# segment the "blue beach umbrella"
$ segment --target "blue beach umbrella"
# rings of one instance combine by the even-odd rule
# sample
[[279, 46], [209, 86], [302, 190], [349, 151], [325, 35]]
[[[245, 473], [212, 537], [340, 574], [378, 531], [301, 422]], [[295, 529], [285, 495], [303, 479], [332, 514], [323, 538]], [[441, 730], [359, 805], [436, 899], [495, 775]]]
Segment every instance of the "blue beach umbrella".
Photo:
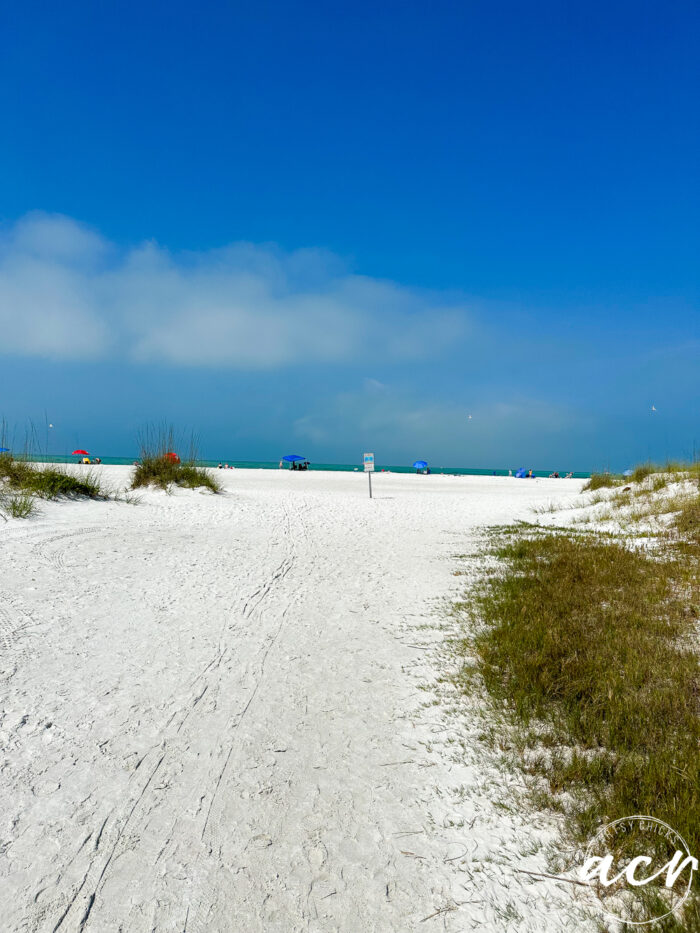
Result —
[[418, 460], [413, 463], [413, 468], [418, 469], [426, 469], [428, 465], [426, 461], [424, 460]]
[[296, 462], [303, 461], [307, 458], [299, 455], [292, 454], [288, 455], [284, 455], [282, 459], [287, 462]]
[[9, 452], [10, 450], [9, 448], [1, 447], [0, 448], [0, 453]]

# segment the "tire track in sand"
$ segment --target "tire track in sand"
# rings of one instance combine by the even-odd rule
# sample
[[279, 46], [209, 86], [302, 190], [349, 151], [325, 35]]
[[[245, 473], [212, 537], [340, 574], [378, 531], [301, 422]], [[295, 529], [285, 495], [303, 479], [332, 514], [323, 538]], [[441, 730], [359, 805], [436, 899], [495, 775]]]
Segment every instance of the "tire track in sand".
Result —
[[[89, 928], [103, 929], [105, 920], [101, 908], [100, 893], [109, 879], [112, 867], [117, 860], [138, 850], [138, 857], [145, 870], [166, 857], [176, 835], [178, 816], [174, 813], [175, 824], [165, 833], [153, 831], [149, 821], [160, 807], [160, 813], [167, 808], [162, 799], [163, 789], [182, 774], [182, 758], [190, 753], [190, 736], [206, 734], [211, 750], [229, 747], [221, 767], [210, 773], [207, 783], [198, 790], [204, 801], [207, 786], [209, 799], [200, 836], [203, 855], [210, 858], [221, 835], [218, 819], [220, 790], [226, 783], [235, 733], [255, 700], [265, 673], [265, 663], [281, 632], [286, 618], [286, 608], [254, 665], [253, 685], [243, 705], [233, 693], [224, 731], [208, 734], [206, 715], [199, 717], [210, 689], [218, 695], [219, 704], [229, 691], [216, 690], [225, 674], [222, 663], [230, 648], [226, 643], [227, 619], [222, 627], [218, 651], [191, 683], [189, 697], [170, 720], [161, 742], [145, 754], [134, 769], [126, 796], [92, 831], [96, 843], [85, 847], [84, 864], [67, 890], [60, 891], [45, 905], [34, 907], [30, 925], [32, 931], [49, 929], [54, 933], [80, 933]], [[289, 513], [285, 507], [281, 536], [289, 552], [245, 599], [239, 617], [248, 621], [260, 619], [271, 593], [282, 583], [293, 567], [295, 555]], [[202, 910], [208, 913], [214, 893], [206, 879], [210, 872], [204, 870], [202, 884], [188, 909], [188, 930], [197, 929]], [[141, 904], [121, 919], [125, 929], [146, 928]], [[48, 546], [73, 535], [58, 535], [46, 540]], [[61, 885], [60, 872], [53, 884]], [[200, 874], [192, 865], [192, 876]]]
[[18, 664], [29, 654], [26, 638], [26, 630], [33, 621], [32, 617], [22, 609], [18, 607], [16, 602], [3, 596], [0, 605], [0, 681], [7, 681], [15, 674]]
[[65, 556], [69, 548], [62, 545], [54, 550], [53, 546], [60, 542], [66, 542], [76, 538], [82, 538], [86, 535], [98, 533], [106, 534], [106, 529], [88, 526], [40, 539], [34, 545], [36, 552], [43, 561], [57, 571], [62, 571], [66, 570]]
[[[259, 693], [264, 679], [267, 659], [279, 640], [288, 617], [290, 602], [286, 602], [282, 609], [278, 623], [258, 661], [255, 682], [244, 706], [227, 727], [228, 752], [217, 778], [202, 829], [201, 840], [205, 848], [195, 861], [192, 874], [197, 883], [196, 896], [188, 906], [184, 922], [183, 933], [207, 933], [211, 929], [210, 918], [216, 903], [218, 891], [212, 880], [212, 873], [221, 868], [220, 855], [224, 835], [230, 836], [231, 826], [224, 830], [221, 823], [221, 787], [226, 784], [235, 747], [235, 735]], [[296, 536], [301, 531], [299, 527], [293, 528], [288, 508], [283, 503], [284, 511], [283, 524], [284, 536], [288, 549], [288, 554], [272, 573], [271, 577], [250, 596], [244, 607], [244, 615], [247, 620], [259, 618], [264, 610], [266, 601], [276, 586], [283, 582], [295, 565], [297, 557]], [[205, 858], [209, 864], [203, 865]]]

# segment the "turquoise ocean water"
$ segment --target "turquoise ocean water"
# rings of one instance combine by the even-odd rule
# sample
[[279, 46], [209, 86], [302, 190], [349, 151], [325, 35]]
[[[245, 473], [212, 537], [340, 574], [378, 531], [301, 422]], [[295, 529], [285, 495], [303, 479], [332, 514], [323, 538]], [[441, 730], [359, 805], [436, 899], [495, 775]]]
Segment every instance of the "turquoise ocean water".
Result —
[[[508, 476], [508, 468], [482, 469], [477, 468], [444, 466], [430, 463], [430, 469], [432, 474], [469, 475], [487, 475]], [[244, 461], [221, 459], [223, 460], [202, 460], [197, 462], [202, 466], [217, 467], [220, 462], [239, 469], [278, 469], [280, 461]], [[350, 472], [355, 471], [363, 472], [362, 464], [332, 464], [311, 462], [310, 470]], [[32, 456], [33, 460], [61, 463], [78, 463], [81, 457], [50, 454]], [[395, 473], [416, 473], [411, 465], [399, 465], [377, 462], [375, 468], [377, 473], [385, 470]], [[109, 465], [128, 465], [134, 462], [134, 457], [114, 457], [102, 456], [102, 463]], [[550, 469], [533, 469], [535, 476], [546, 477], [556, 470], [564, 477], [570, 468], [555, 467]], [[573, 477], [578, 478], [589, 478], [590, 472], [573, 471]], [[516, 464], [511, 468], [514, 474], [521, 466], [530, 469], [528, 464]]]

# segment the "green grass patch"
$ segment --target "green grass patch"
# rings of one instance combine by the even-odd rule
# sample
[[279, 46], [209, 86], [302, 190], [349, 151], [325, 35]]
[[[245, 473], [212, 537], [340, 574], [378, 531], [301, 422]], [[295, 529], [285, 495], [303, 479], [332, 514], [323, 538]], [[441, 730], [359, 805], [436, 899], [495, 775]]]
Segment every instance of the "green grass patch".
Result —
[[13, 493], [22, 493], [44, 499], [53, 499], [65, 497], [107, 498], [94, 471], [76, 475], [61, 467], [40, 465], [27, 460], [19, 459], [3, 453], [0, 457], [0, 482], [6, 491]]
[[587, 482], [582, 488], [582, 492], [593, 491], [603, 488], [612, 488], [621, 485], [623, 481], [623, 477], [616, 474], [606, 473], [593, 473]]
[[168, 491], [173, 485], [185, 488], [205, 488], [214, 493], [218, 493], [222, 490], [220, 484], [208, 470], [196, 465], [196, 447], [194, 439], [190, 440], [188, 454], [182, 463], [179, 457], [174, 457], [178, 444], [173, 429], [165, 426], [146, 429], [140, 439], [141, 453], [140, 460], [135, 469], [131, 485], [131, 489], [152, 486]]
[[143, 457], [135, 469], [131, 485], [132, 489], [145, 486], [154, 486], [166, 490], [174, 485], [192, 489], [202, 487], [210, 489], [214, 493], [220, 492], [221, 487], [211, 474], [205, 469], [189, 463], [176, 463], [166, 458], [165, 457]]
[[662, 467], [656, 467], [650, 463], [642, 464], [635, 467], [630, 478], [632, 482], [637, 483], [641, 482], [653, 473], [663, 472]]
[[700, 548], [700, 496], [697, 496], [685, 504], [676, 517], [674, 522], [675, 528], [679, 534], [691, 544]]
[[700, 481], [700, 462], [686, 463], [675, 461], [670, 461], [664, 464], [643, 463], [635, 467], [630, 476], [610, 473], [593, 473], [582, 489], [582, 492], [627, 485], [643, 483], [648, 477], [653, 477], [649, 490], [657, 491], [672, 483], [690, 479]]
[[0, 509], [12, 518], [29, 518], [37, 511], [36, 504], [34, 497], [25, 492], [0, 495]]
[[[655, 554], [628, 547], [616, 539], [560, 533], [532, 535], [522, 532], [512, 535], [490, 552], [501, 560], [500, 572], [486, 576], [466, 605], [481, 626], [473, 644], [484, 684], [520, 736], [520, 747], [533, 745], [521, 765], [544, 781], [550, 806], [565, 810], [568, 830], [576, 843], [586, 844], [602, 823], [634, 814], [650, 814], [667, 822], [685, 838], [695, 856], [700, 856], [700, 670], [694, 626], [700, 614], [700, 588], [697, 559], [700, 548], [680, 549], [665, 540]], [[700, 499], [682, 510], [675, 525], [686, 541], [696, 540], [700, 526]], [[682, 920], [662, 929], [699, 930], [700, 900], [696, 877], [695, 891]], [[531, 738], [546, 734], [546, 744]], [[542, 804], [542, 780], [537, 801]]]

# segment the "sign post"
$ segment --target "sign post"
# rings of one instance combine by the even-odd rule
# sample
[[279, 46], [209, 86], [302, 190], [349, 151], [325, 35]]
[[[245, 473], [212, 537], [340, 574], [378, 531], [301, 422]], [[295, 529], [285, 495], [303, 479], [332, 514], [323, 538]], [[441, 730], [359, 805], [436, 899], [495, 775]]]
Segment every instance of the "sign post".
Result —
[[368, 474], [369, 486], [369, 497], [372, 498], [372, 491], [371, 476], [375, 468], [374, 457], [374, 453], [364, 453], [363, 457], [364, 471]]

